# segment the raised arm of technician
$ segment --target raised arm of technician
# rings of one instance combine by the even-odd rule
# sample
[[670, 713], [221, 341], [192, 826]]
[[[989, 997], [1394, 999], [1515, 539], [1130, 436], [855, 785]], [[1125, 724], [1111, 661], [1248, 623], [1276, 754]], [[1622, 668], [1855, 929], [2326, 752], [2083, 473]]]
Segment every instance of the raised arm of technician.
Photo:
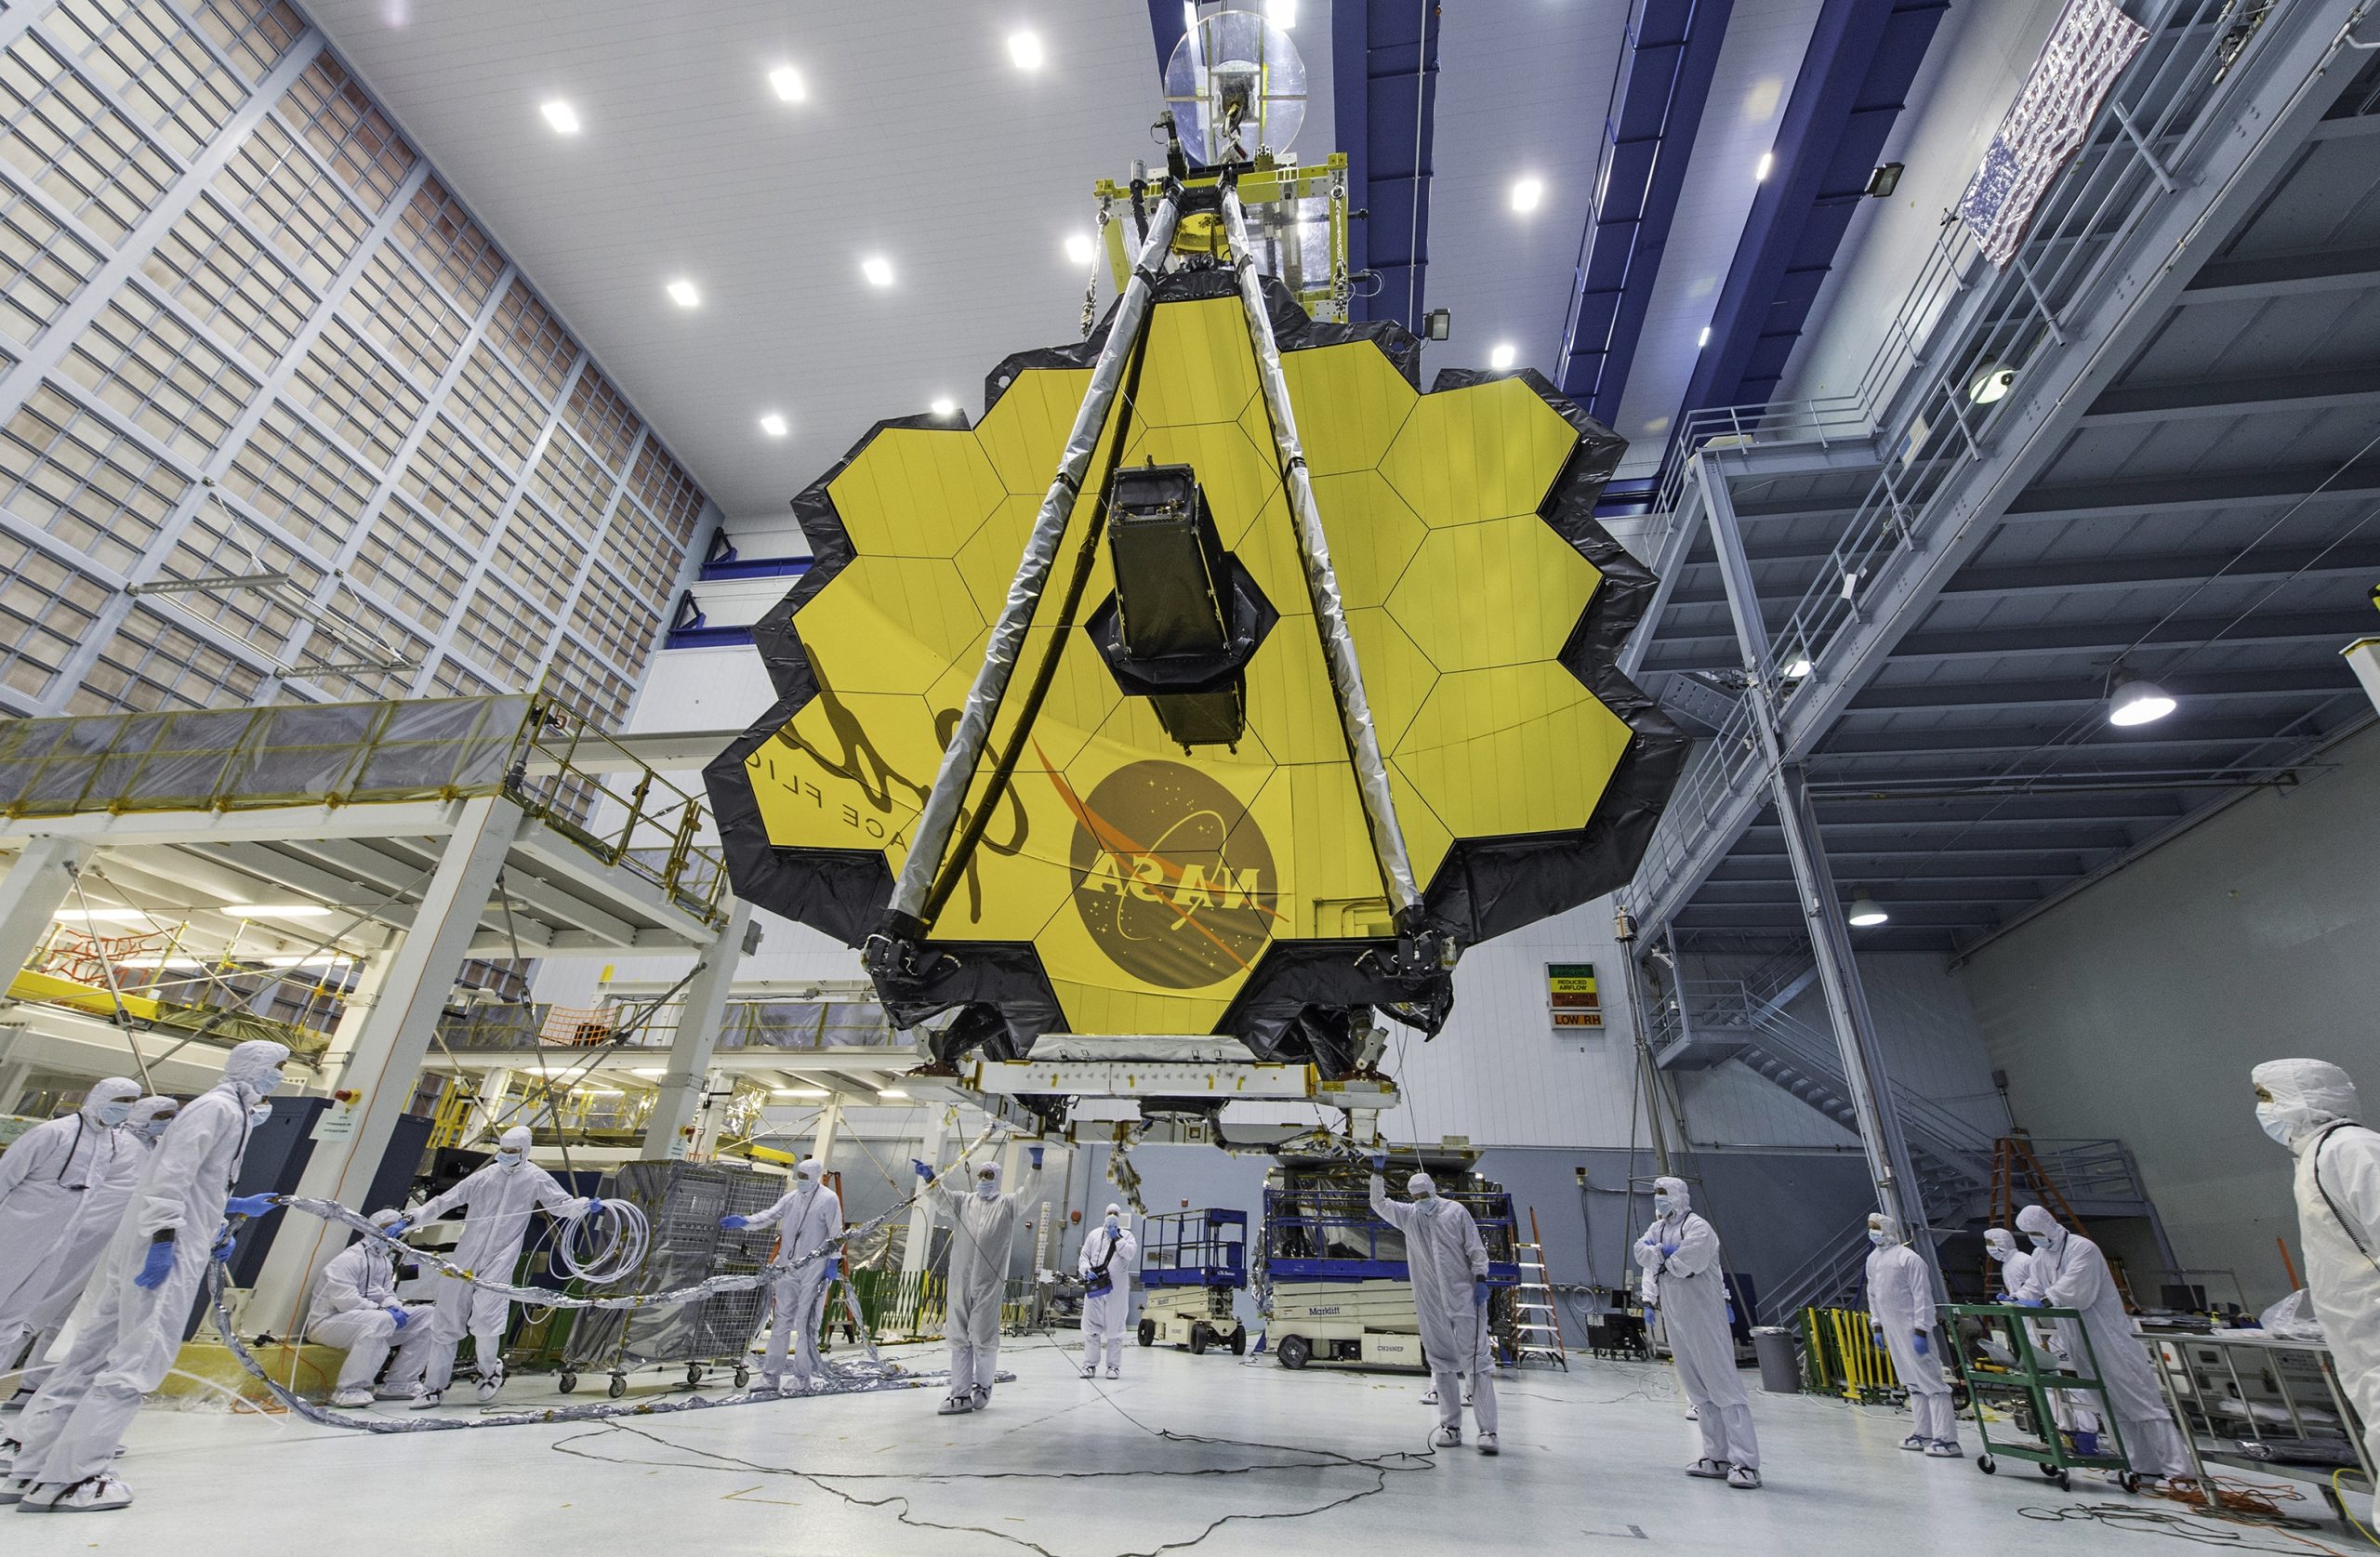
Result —
[[1369, 1176], [1369, 1203], [1374, 1213], [1401, 1231], [1408, 1230], [1416, 1215], [1416, 1208], [1412, 1204], [1396, 1202], [1388, 1198], [1385, 1192], [1385, 1181], [1381, 1172], [1375, 1171]]

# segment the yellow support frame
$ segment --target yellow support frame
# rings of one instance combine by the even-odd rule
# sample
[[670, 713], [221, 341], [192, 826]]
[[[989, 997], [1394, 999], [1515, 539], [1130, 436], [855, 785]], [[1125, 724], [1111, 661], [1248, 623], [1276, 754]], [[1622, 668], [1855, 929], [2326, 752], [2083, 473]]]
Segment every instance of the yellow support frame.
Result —
[[[1263, 205], [1292, 200], [1342, 196], [1329, 200], [1329, 277], [1321, 287], [1309, 287], [1296, 295], [1301, 305], [1317, 318], [1337, 318], [1336, 280], [1347, 274], [1347, 211], [1343, 195], [1348, 162], [1345, 153], [1334, 152], [1319, 164], [1307, 165], [1261, 165], [1241, 170], [1236, 184], [1242, 204], [1252, 213]], [[1122, 220], [1104, 223], [1104, 245], [1112, 286], [1119, 294], [1129, 280], [1131, 257]], [[1129, 209], [1131, 194], [1130, 184], [1101, 178], [1092, 191], [1104, 205]], [[1199, 173], [1183, 180], [1184, 190], [1212, 189], [1222, 181], [1220, 173]], [[1200, 253], [1202, 244], [1194, 237], [1177, 237], [1174, 246], [1178, 252]], [[1144, 199], [1155, 199], [1156, 182], [1144, 186]]]

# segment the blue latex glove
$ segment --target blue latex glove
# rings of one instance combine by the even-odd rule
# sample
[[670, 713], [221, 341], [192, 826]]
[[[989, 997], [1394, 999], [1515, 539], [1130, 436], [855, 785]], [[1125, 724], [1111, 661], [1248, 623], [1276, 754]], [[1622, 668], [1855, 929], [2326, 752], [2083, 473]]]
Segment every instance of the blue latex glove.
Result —
[[2003, 1292], [1993, 1294], [1990, 1300], [1994, 1305], [2009, 1306], [2014, 1304], [2016, 1300], [2010, 1294]]
[[1930, 1341], [1926, 1333], [1923, 1329], [1913, 1332], [1913, 1346], [1915, 1353], [1920, 1356], [1930, 1356]]
[[1474, 1278], [1474, 1307], [1484, 1307], [1488, 1301], [1489, 1294], [1489, 1286], [1485, 1278]]
[[1383, 1152], [1375, 1152], [1369, 1155], [1369, 1165], [1374, 1173], [1384, 1173], [1388, 1164], [1388, 1155]]
[[235, 1238], [227, 1221], [219, 1226], [210, 1250], [211, 1258], [219, 1262], [227, 1262], [235, 1250]]
[[2048, 1306], [2045, 1300], [2038, 1299], [2019, 1299], [2017, 1306], [2037, 1309]]
[[584, 1215], [592, 1216], [602, 1212], [603, 1202], [597, 1196], [590, 1195], [587, 1199], [587, 1204]]
[[392, 1239], [398, 1238], [414, 1225], [410, 1217], [401, 1217], [381, 1230], [384, 1236]]
[[269, 1193], [252, 1195], [232, 1197], [226, 1202], [224, 1211], [226, 1218], [235, 1216], [252, 1218], [259, 1217], [268, 1211], [278, 1207], [281, 1203], [280, 1196]]
[[741, 1230], [749, 1226], [749, 1219], [739, 1215], [729, 1215], [719, 1220], [719, 1227], [729, 1230]]
[[1674, 1242], [1660, 1244], [1659, 1248], [1661, 1256], [1665, 1259], [1674, 1256], [1678, 1251], [1680, 1246]]
[[936, 1176], [932, 1167], [921, 1160], [912, 1158], [912, 1166], [918, 1177], [927, 1184], [932, 1184], [935, 1180]]
[[1880, 1349], [1886, 1347], [1886, 1338], [1884, 1330], [1881, 1324], [1871, 1324], [1871, 1334], [1874, 1345]]
[[1038, 1171], [1042, 1166], [1045, 1148], [1039, 1145], [1035, 1145], [1028, 1148], [1028, 1155], [1032, 1169]]
[[403, 1331], [411, 1320], [405, 1309], [398, 1305], [390, 1305], [384, 1310], [392, 1319], [398, 1331]]
[[134, 1278], [135, 1287], [152, 1291], [164, 1284], [172, 1268], [176, 1246], [172, 1236], [168, 1234], [160, 1240], [152, 1242], [140, 1271]]

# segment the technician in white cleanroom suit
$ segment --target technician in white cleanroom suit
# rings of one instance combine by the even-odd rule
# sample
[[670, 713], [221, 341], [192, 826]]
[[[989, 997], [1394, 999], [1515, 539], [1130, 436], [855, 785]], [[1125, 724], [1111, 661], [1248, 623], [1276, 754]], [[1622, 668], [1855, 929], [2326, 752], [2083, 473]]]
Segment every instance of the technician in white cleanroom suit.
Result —
[[[2339, 1067], [2318, 1060], [2287, 1059], [2260, 1063], [2252, 1070], [2259, 1124], [2295, 1156], [2294, 1184], [2307, 1284], [2340, 1381], [2364, 1423], [2367, 1452], [2380, 1453], [2380, 1135], [2356, 1122], [2360, 1113], [2353, 1082]], [[2375, 1520], [2380, 1520], [2380, 1497], [2375, 1497]]]
[[2005, 1229], [1994, 1227], [1986, 1230], [1983, 1235], [1988, 1255], [2001, 1267], [1999, 1289], [1992, 1300], [1996, 1302], [2039, 1297], [2039, 1291], [2030, 1287], [2035, 1258], [2018, 1248], [2014, 1234]]
[[1462, 1378], [1468, 1376], [1481, 1454], [1499, 1454], [1498, 1413], [1488, 1313], [1488, 1255], [1474, 1219], [1467, 1207], [1438, 1195], [1432, 1177], [1419, 1170], [1408, 1178], [1409, 1204], [1388, 1199], [1383, 1175], [1386, 1155], [1373, 1155], [1368, 1200], [1374, 1213], [1402, 1233], [1425, 1360], [1431, 1368], [1441, 1424], [1433, 1443], [1442, 1447], [1461, 1445]]
[[85, 1207], [89, 1195], [116, 1173], [138, 1167], [139, 1142], [118, 1128], [128, 1117], [141, 1089], [129, 1079], [111, 1076], [91, 1088], [78, 1111], [31, 1128], [0, 1155], [0, 1368], [10, 1366], [37, 1326], [37, 1313], [49, 1296], [60, 1261], [88, 1222]]
[[153, 1096], [138, 1099], [119, 1131], [137, 1143], [134, 1151], [119, 1154], [102, 1180], [95, 1180], [84, 1193], [73, 1227], [52, 1260], [55, 1274], [46, 1294], [32, 1304], [28, 1317], [33, 1332], [12, 1408], [27, 1404], [52, 1369], [46, 1357], [103, 1260], [152, 1150], [180, 1107], [174, 1098]]
[[1020, 1207], [1037, 1184], [1044, 1148], [1029, 1147], [1032, 1173], [1019, 1191], [1000, 1193], [998, 1165], [990, 1161], [970, 1170], [962, 1160], [957, 1176], [961, 1183], [972, 1181], [972, 1192], [953, 1187], [923, 1162], [913, 1160], [913, 1166], [926, 1183], [925, 1194], [949, 1223], [950, 1242], [945, 1285], [945, 1329], [950, 1348], [950, 1392], [937, 1412], [945, 1415], [982, 1410], [987, 1405], [996, 1378], [1002, 1298]]
[[147, 1161], [134, 1197], [110, 1246], [98, 1303], [19, 1423], [14, 1457], [0, 1498], [33, 1511], [86, 1511], [127, 1507], [132, 1494], [110, 1466], [144, 1394], [159, 1386], [170, 1369], [211, 1255], [229, 1257], [228, 1215], [258, 1215], [271, 1204], [267, 1195], [229, 1199], [252, 1128], [271, 1113], [263, 1099], [279, 1086], [290, 1050], [279, 1043], [252, 1039], [231, 1049], [218, 1085], [184, 1106]]
[[1661, 1177], [1655, 1183], [1656, 1219], [1633, 1248], [1634, 1259], [1644, 1269], [1642, 1294], [1645, 1303], [1659, 1308], [1678, 1373], [1702, 1436], [1703, 1456], [1686, 1470], [1690, 1476], [1726, 1480], [1732, 1487], [1752, 1489], [1761, 1486], [1758, 1447], [1747, 1397], [1737, 1370], [1717, 1234], [1704, 1218], [1692, 1212], [1686, 1184], [1673, 1177]]
[[[499, 1284], [511, 1284], [534, 1213], [539, 1207], [562, 1220], [575, 1220], [601, 1207], [600, 1198], [569, 1196], [548, 1171], [525, 1161], [533, 1132], [523, 1125], [505, 1129], [493, 1160], [386, 1229], [391, 1236], [436, 1220], [457, 1207], [467, 1209], [466, 1222], [448, 1261], [461, 1269]], [[467, 1332], [474, 1339], [479, 1401], [493, 1400], [503, 1381], [502, 1343], [509, 1314], [510, 1299], [442, 1273], [428, 1337], [418, 1352], [405, 1357], [405, 1376], [390, 1379], [399, 1386], [421, 1383], [412, 1402], [416, 1408], [435, 1407], [451, 1381], [456, 1346]]]
[[738, 1230], [782, 1225], [778, 1260], [785, 1265], [771, 1284], [774, 1312], [762, 1369], [762, 1389], [781, 1391], [787, 1366], [789, 1341], [797, 1342], [791, 1358], [795, 1389], [805, 1392], [826, 1378], [818, 1350], [821, 1308], [840, 1261], [833, 1253], [820, 1253], [842, 1234], [844, 1225], [839, 1195], [822, 1183], [824, 1166], [816, 1157], [806, 1157], [797, 1166], [795, 1187], [764, 1210], [749, 1218], [732, 1215], [720, 1220], [722, 1229]]
[[1084, 1236], [1078, 1256], [1078, 1273], [1085, 1285], [1080, 1326], [1084, 1342], [1082, 1378], [1093, 1377], [1104, 1350], [1106, 1378], [1119, 1379], [1125, 1332], [1130, 1308], [1130, 1277], [1138, 1251], [1136, 1237], [1125, 1225], [1121, 1206], [1112, 1203], [1106, 1207], [1102, 1224]]
[[[2148, 1353], [2123, 1304], [2103, 1253], [2090, 1239], [2063, 1228], [2046, 1209], [2036, 1205], [2019, 1210], [2016, 1226], [2034, 1242], [2036, 1256], [2033, 1280], [2047, 1305], [2082, 1311], [2081, 1327], [2106, 1387], [2109, 1412], [2114, 1417], [2130, 1467], [2144, 1477], [2189, 1477], [2191, 1467]], [[2069, 1365], [2078, 1369], [2089, 1366], [2082, 1348], [2075, 1347]]]
[[[374, 1382], [393, 1344], [420, 1347], [429, 1342], [430, 1304], [404, 1304], [396, 1294], [395, 1257], [390, 1246], [376, 1238], [359, 1238], [332, 1259], [317, 1278], [306, 1321], [306, 1338], [312, 1342], [347, 1351], [331, 1404], [345, 1409], [370, 1405]], [[403, 1220], [399, 1212], [386, 1209], [372, 1214], [371, 1222], [384, 1230]], [[410, 1390], [390, 1391], [391, 1398], [403, 1398]], [[400, 1361], [399, 1372], [406, 1371], [404, 1359]]]
[[1888, 1351], [1896, 1375], [1909, 1393], [1915, 1429], [1900, 1446], [1939, 1458], [1959, 1458], [1955, 1411], [1942, 1366], [1932, 1274], [1922, 1257], [1901, 1241], [1897, 1221], [1877, 1212], [1869, 1217], [1868, 1233], [1873, 1247], [1865, 1267], [1869, 1311], [1878, 1342]]

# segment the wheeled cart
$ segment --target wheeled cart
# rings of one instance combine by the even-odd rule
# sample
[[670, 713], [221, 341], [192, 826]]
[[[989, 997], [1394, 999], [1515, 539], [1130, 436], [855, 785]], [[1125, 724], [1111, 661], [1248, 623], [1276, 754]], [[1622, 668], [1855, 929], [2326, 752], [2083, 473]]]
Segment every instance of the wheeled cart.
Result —
[[[1984, 1447], [1976, 1458], [1979, 1471], [1994, 1474], [2000, 1456], [2030, 1461], [2063, 1489], [2070, 1488], [2072, 1469], [2099, 1469], [2117, 1472], [2127, 1491], [2136, 1488], [2139, 1479], [2130, 1466], [2098, 1365], [2079, 1311], [2066, 1308], [1951, 1304], [1942, 1310], [1954, 1335], [1961, 1373], [1975, 1405], [1976, 1427]], [[2033, 1326], [2065, 1324], [2069, 1357], [2062, 1362], [2037, 1341]], [[2060, 1426], [2077, 1404], [2092, 1404], [2101, 1425], [2096, 1433]], [[2004, 1411], [2020, 1431], [2029, 1423], [2030, 1437], [1993, 1436], [1985, 1405]]]
[[[650, 1250], [628, 1290], [651, 1294], [694, 1285], [714, 1275], [758, 1273], [777, 1240], [774, 1228], [729, 1233], [718, 1225], [725, 1215], [755, 1216], [780, 1197], [784, 1179], [736, 1166], [657, 1161], [624, 1164], [602, 1191], [603, 1197], [631, 1200], [645, 1212], [653, 1233]], [[767, 1311], [769, 1293], [763, 1286], [656, 1309], [580, 1311], [568, 1339], [558, 1383], [562, 1393], [575, 1392], [581, 1371], [607, 1371], [611, 1398], [625, 1394], [630, 1372], [641, 1367], [683, 1371], [687, 1387], [699, 1386], [708, 1369], [730, 1369], [738, 1389], [748, 1383], [750, 1348]]]

